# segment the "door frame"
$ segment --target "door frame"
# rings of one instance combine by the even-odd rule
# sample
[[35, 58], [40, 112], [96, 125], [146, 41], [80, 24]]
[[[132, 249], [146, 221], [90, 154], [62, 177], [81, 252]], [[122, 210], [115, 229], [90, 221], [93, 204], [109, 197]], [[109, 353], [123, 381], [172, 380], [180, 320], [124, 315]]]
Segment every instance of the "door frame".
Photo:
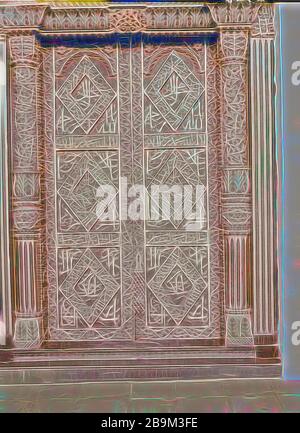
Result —
[[[159, 36], [166, 33], [187, 34], [218, 35], [221, 108], [221, 134], [220, 151], [222, 162], [222, 220], [220, 228], [224, 236], [225, 255], [223, 271], [225, 278], [225, 350], [237, 353], [255, 353], [255, 362], [268, 360], [272, 374], [278, 374], [280, 367], [277, 330], [278, 316], [277, 225], [274, 219], [277, 187], [276, 183], [275, 134], [267, 135], [265, 131], [274, 131], [275, 90], [274, 81], [274, 5], [265, 3], [232, 4], [225, 2], [202, 6], [169, 4], [161, 5], [103, 5], [79, 8], [40, 4], [0, 6], [0, 33], [6, 37], [9, 62], [10, 157], [13, 162], [19, 145], [33, 143], [30, 150], [36, 156], [39, 152], [37, 144], [42, 134], [39, 121], [40, 109], [39, 104], [33, 104], [31, 109], [37, 122], [30, 132], [29, 142], [16, 123], [14, 97], [18, 91], [18, 75], [21, 70], [32, 80], [30, 84], [35, 103], [40, 97], [39, 49], [37, 41], [41, 37], [58, 39], [67, 35], [84, 35], [89, 38], [96, 34], [115, 35], [150, 33]], [[39, 350], [42, 340], [42, 320], [41, 277], [43, 241], [40, 224], [42, 207], [41, 192], [43, 176], [41, 159], [37, 158], [35, 165], [28, 165], [24, 170], [11, 168], [11, 206], [13, 217], [11, 225], [4, 226], [4, 238], [9, 233], [11, 241], [10, 256], [13, 261], [22, 254], [28, 254], [30, 266], [36, 266], [36, 273], [28, 273], [28, 269], [17, 267], [15, 262], [11, 266], [12, 282], [7, 281], [2, 290], [5, 300], [14, 295], [10, 308], [6, 308], [5, 322], [13, 321], [13, 328], [7, 326], [7, 338], [10, 355], [13, 363], [15, 350]], [[33, 186], [30, 201], [17, 195], [14, 189], [17, 181], [21, 185], [24, 180], [24, 172]], [[268, 172], [260, 154], [262, 148], [272, 159], [272, 169]], [[268, 60], [265, 64], [265, 88], [259, 88], [258, 83], [262, 78], [261, 67], [263, 58]], [[25, 289], [20, 286], [20, 275], [28, 278], [29, 274], [32, 279]], [[234, 270], [237, 263], [244, 267], [236, 279]], [[243, 121], [233, 129], [232, 122], [236, 115]], [[24, 214], [33, 221], [31, 228], [24, 223]], [[258, 107], [268, 106], [268, 115], [262, 114]], [[240, 106], [235, 105], [235, 97], [238, 93], [240, 100]], [[20, 298], [25, 305], [25, 311], [20, 311]], [[237, 82], [242, 80], [242, 85], [235, 87]], [[6, 268], [8, 259], [4, 258]]]

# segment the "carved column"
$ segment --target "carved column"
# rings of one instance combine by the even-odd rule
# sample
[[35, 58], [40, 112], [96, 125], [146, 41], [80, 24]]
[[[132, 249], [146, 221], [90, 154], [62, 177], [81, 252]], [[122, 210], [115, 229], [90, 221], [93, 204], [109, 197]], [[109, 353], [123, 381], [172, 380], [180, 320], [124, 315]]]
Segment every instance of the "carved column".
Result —
[[15, 318], [14, 341], [16, 347], [27, 348], [38, 347], [41, 342], [41, 223], [42, 222], [40, 181], [41, 173], [41, 164], [39, 156], [41, 149], [41, 143], [39, 135], [40, 114], [39, 101], [39, 51], [36, 45], [35, 37], [31, 35], [10, 36], [9, 42], [11, 61], [10, 69], [11, 73], [11, 122], [12, 200], [12, 227], [13, 249], [13, 279], [15, 310]]
[[256, 21], [252, 27], [250, 44], [251, 106], [252, 182], [253, 205], [254, 209], [253, 214], [253, 330], [257, 344], [271, 342], [270, 337], [277, 333], [276, 324], [277, 320], [276, 301], [277, 276], [276, 249], [276, 236], [275, 175], [276, 169], [275, 156], [276, 152], [275, 145], [274, 117], [275, 103], [274, 97], [275, 93], [274, 72], [274, 5], [263, 5], [260, 10]]
[[251, 328], [249, 294], [250, 287], [249, 274], [251, 261], [250, 254], [250, 241], [249, 237], [251, 218], [251, 203], [249, 174], [248, 109], [248, 67], [247, 63], [248, 43], [248, 35], [245, 30], [221, 30], [220, 41], [220, 50], [222, 93], [222, 127], [223, 171], [222, 209], [224, 234], [225, 281], [226, 345], [248, 345], [253, 343]]
[[251, 185], [248, 130], [248, 66], [249, 44], [249, 27], [257, 11], [258, 6], [242, 1], [218, 5], [210, 5], [212, 14], [220, 29], [219, 56], [221, 76], [221, 92], [220, 96], [221, 106], [222, 164], [223, 179], [222, 194], [222, 209], [224, 240], [225, 302], [225, 342], [227, 346], [235, 346], [250, 345], [254, 343], [252, 332], [251, 315], [251, 255], [250, 238], [252, 209], [251, 202]]
[[10, 268], [10, 263], [9, 259], [10, 255], [9, 242], [9, 214], [8, 205], [9, 201], [8, 178], [8, 157], [7, 134], [7, 75], [6, 36], [0, 33], [0, 195], [1, 199], [0, 204], [0, 261], [1, 265], [0, 290], [0, 345], [6, 345], [11, 338], [12, 333], [11, 312], [11, 291]]

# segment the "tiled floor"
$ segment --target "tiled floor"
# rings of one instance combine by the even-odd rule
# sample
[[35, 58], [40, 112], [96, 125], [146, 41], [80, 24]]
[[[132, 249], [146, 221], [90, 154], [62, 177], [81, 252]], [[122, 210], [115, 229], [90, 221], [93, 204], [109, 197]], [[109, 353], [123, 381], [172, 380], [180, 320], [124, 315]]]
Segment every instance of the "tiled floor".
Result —
[[78, 412], [141, 413], [213, 412], [300, 412], [300, 382], [285, 382], [281, 380], [227, 380], [199, 382], [194, 381], [160, 382], [138, 382], [100, 383], [57, 385], [40, 385], [0, 386], [0, 412]]

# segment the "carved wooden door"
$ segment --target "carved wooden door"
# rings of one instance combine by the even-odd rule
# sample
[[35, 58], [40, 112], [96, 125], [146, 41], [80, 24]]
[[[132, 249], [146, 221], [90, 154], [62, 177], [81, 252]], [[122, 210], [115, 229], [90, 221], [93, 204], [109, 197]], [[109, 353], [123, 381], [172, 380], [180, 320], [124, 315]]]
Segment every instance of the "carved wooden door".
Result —
[[[46, 200], [46, 228], [45, 250], [48, 311], [48, 339], [53, 341], [92, 341], [117, 348], [140, 345], [160, 346], [218, 344], [222, 339], [223, 319], [221, 314], [222, 282], [220, 271], [221, 249], [219, 239], [219, 203], [218, 148], [219, 135], [218, 104], [218, 81], [216, 63], [216, 44], [192, 37], [186, 38], [124, 37], [110, 41], [99, 39], [95, 43], [78, 47], [60, 46], [43, 48], [43, 83], [46, 148], [45, 196]], [[204, 185], [203, 216], [202, 227], [189, 221], [188, 217], [164, 219], [135, 219], [130, 217], [130, 196], [127, 209], [119, 202], [124, 188], [124, 178], [127, 182], [126, 191], [134, 191], [134, 185], [144, 185], [149, 195], [153, 185], [188, 186]], [[97, 214], [97, 192], [103, 184], [112, 186], [116, 191], [116, 212], [122, 218], [112, 221], [101, 220]], [[196, 204], [192, 195], [192, 212]]]

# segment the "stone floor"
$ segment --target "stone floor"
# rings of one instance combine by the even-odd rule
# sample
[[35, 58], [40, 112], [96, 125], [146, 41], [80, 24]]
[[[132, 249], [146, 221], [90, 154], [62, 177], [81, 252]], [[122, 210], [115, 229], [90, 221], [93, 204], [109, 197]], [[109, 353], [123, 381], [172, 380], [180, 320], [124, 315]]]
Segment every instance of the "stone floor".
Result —
[[268, 379], [260, 380], [253, 379], [249, 380], [189, 381], [159, 382], [127, 382], [45, 385], [0, 386], [0, 412], [75, 412], [140, 413], [214, 412], [300, 412], [300, 382]]

